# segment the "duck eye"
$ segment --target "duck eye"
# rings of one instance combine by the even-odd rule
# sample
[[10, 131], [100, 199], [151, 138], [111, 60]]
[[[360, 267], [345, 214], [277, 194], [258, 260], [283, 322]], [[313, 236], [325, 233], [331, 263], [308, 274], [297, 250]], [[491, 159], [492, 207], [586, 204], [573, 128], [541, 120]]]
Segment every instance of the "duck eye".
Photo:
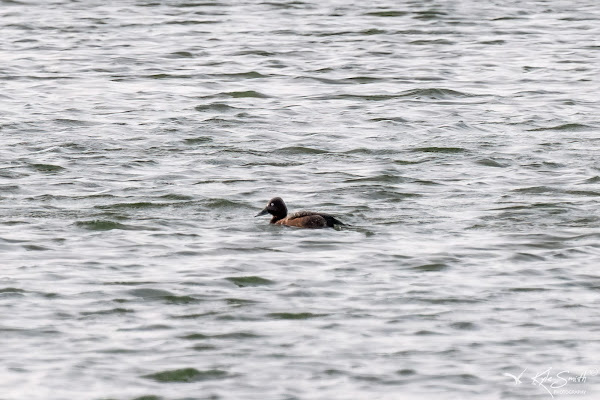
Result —
[[274, 203], [270, 203], [269, 207], [270, 205], [271, 207], [274, 206]]

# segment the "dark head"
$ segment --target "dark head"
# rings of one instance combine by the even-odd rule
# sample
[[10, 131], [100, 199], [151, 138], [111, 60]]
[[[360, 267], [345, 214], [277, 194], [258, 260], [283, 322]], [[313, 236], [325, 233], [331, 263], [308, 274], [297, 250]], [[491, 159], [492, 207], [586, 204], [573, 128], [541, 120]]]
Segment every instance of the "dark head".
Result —
[[256, 216], [264, 215], [268, 213], [274, 216], [271, 222], [273, 222], [286, 217], [287, 215], [287, 208], [283, 200], [279, 197], [275, 197], [270, 200], [265, 208], [259, 213]]

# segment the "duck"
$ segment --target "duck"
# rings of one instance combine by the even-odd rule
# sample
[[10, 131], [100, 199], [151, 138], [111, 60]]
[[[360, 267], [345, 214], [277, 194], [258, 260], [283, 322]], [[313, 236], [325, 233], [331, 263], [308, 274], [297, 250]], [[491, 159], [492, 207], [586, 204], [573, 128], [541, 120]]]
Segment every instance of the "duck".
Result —
[[303, 211], [289, 214], [285, 203], [281, 197], [274, 197], [268, 202], [266, 207], [254, 217], [261, 216], [267, 214], [271, 214], [272, 216], [270, 224], [282, 225], [303, 228], [310, 228], [314, 229], [319, 228], [335, 227], [337, 225], [341, 226], [346, 225], [331, 215], [317, 212]]

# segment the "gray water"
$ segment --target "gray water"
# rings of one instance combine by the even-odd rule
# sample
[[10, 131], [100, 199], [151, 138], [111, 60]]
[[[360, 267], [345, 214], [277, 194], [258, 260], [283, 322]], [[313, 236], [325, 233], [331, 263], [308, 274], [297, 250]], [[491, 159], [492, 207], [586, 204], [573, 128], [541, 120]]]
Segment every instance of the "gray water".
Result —
[[[600, 216], [600, 163], [597, 150], [600, 144], [600, 7], [596, 1], [342, 1], [69, 1], [0, 1], [0, 399], [507, 399], [596, 398], [600, 392]], [[268, 217], [253, 218], [273, 195], [283, 197], [291, 211], [306, 209], [331, 213], [350, 226], [341, 229], [307, 230], [268, 225]]]

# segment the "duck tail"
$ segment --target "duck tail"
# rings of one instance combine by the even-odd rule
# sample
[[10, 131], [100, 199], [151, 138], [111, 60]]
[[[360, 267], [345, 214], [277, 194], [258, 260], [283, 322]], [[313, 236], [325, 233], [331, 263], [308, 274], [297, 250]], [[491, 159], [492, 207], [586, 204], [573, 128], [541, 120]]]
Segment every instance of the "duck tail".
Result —
[[347, 224], [345, 224], [334, 217], [330, 215], [322, 215], [325, 219], [328, 227], [333, 227], [336, 225], [343, 226], [347, 226]]

